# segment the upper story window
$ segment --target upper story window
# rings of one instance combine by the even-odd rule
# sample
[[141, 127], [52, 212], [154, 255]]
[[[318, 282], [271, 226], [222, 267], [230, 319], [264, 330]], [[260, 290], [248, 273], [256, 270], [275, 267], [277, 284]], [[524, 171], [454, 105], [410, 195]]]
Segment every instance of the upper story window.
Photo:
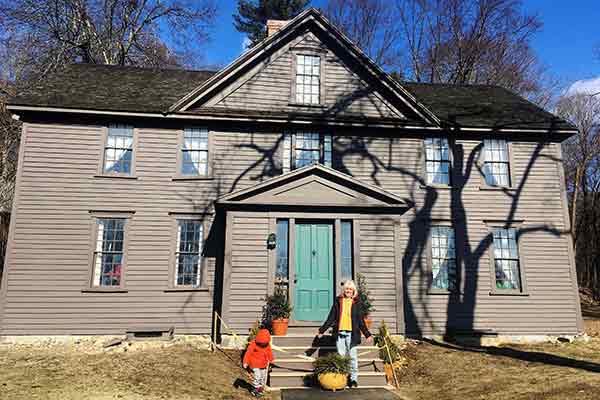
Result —
[[203, 237], [203, 225], [201, 220], [189, 219], [179, 219], [177, 222], [177, 236], [175, 258], [176, 262], [175, 275], [175, 286], [185, 286], [200, 287], [202, 283], [202, 259]]
[[508, 148], [508, 144], [506, 140], [500, 139], [486, 139], [484, 142], [484, 162], [483, 169], [486, 185], [491, 186], [499, 186], [508, 187], [511, 185], [510, 178], [510, 172]]
[[108, 132], [104, 149], [103, 170], [103, 174], [118, 174], [131, 175], [132, 171], [133, 147], [133, 142], [134, 132], [133, 126], [121, 124], [111, 124], [108, 128]]
[[497, 289], [521, 290], [521, 277], [519, 255], [517, 243], [516, 230], [513, 228], [493, 228], [493, 254], [495, 270], [495, 285]]
[[321, 75], [320, 56], [310, 55], [296, 55], [296, 83], [295, 94], [297, 103], [306, 104], [320, 104], [320, 79]]
[[283, 155], [283, 171], [285, 172], [308, 165], [316, 163], [320, 163], [330, 167], [332, 166], [332, 136], [327, 134], [323, 134], [312, 132], [298, 132], [290, 134], [284, 134]]
[[124, 250], [125, 218], [97, 218], [96, 223], [97, 228], [96, 233], [96, 245], [93, 257], [93, 287], [117, 287], [121, 286], [124, 260]]
[[437, 289], [454, 290], [455, 277], [456, 271], [456, 260], [455, 239], [454, 228], [447, 226], [435, 226], [431, 228], [431, 262], [432, 288]]
[[184, 129], [183, 138], [183, 142], [181, 150], [180, 174], [183, 176], [204, 176], [208, 175], [208, 152], [209, 154], [208, 143], [209, 134], [208, 129], [199, 127], [188, 127]]
[[446, 138], [425, 138], [425, 145], [426, 167], [426, 178], [428, 184], [450, 185], [450, 155], [448, 139]]

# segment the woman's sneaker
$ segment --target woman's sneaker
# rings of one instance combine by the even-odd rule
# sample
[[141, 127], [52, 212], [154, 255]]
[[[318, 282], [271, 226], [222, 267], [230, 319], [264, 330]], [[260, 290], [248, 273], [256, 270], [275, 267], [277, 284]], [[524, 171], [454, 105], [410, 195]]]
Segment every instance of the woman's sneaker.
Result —
[[355, 381], [351, 380], [349, 384], [350, 389], [351, 388], [353, 387], [357, 388], [358, 386], [357, 381]]

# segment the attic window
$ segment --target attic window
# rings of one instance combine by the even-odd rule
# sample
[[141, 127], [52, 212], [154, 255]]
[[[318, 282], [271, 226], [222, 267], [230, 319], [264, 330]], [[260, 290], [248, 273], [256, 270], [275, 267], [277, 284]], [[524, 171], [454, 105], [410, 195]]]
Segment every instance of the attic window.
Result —
[[302, 104], [320, 104], [320, 77], [321, 73], [320, 68], [320, 57], [312, 55], [296, 55], [296, 95], [296, 102]]

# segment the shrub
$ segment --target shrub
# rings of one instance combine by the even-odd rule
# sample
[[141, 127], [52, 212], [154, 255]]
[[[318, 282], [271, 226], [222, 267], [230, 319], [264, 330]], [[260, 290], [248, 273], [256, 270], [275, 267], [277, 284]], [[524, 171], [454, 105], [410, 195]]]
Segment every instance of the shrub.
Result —
[[364, 317], [368, 316], [371, 312], [376, 311], [372, 304], [372, 299], [371, 299], [366, 280], [366, 278], [362, 273], [358, 273], [356, 277], [357, 281], [356, 282], [359, 300], [358, 304]]
[[270, 326], [272, 320], [277, 319], [285, 318], [289, 318], [292, 308], [289, 303], [288, 296], [284, 290], [280, 289], [276, 289], [273, 295], [267, 296], [265, 299], [265, 304], [263, 307], [263, 315], [264, 325]]
[[313, 364], [314, 368], [314, 374], [317, 375], [328, 373], [349, 374], [351, 370], [351, 366], [350, 364], [351, 360], [349, 356], [344, 357], [334, 352], [320, 357], [315, 360]]
[[379, 357], [383, 360], [385, 364], [393, 364], [399, 359], [401, 355], [399, 347], [393, 342], [391, 337], [390, 337], [388, 328], [384, 321], [382, 321], [378, 332], [375, 336], [375, 343], [379, 348]]

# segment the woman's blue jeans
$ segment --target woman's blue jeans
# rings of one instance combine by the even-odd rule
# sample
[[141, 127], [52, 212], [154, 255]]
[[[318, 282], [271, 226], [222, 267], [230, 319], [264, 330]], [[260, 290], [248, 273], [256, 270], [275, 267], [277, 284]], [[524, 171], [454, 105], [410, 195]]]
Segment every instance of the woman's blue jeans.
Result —
[[357, 382], [358, 376], [358, 360], [357, 347], [351, 347], [351, 331], [339, 331], [338, 336], [336, 343], [337, 351], [341, 356], [351, 356], [351, 369], [350, 380]]

